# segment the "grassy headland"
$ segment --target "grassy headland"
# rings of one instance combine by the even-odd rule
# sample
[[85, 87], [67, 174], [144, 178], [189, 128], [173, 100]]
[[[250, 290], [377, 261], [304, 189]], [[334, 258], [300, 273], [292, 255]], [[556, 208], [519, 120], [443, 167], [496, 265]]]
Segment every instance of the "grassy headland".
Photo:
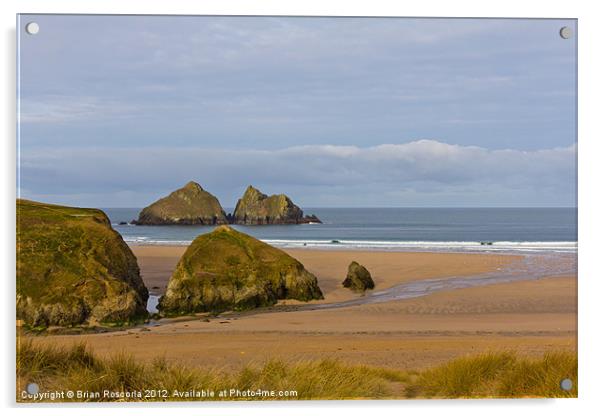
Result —
[[146, 318], [146, 303], [148, 292], [142, 280], [135, 256], [119, 234], [111, 227], [109, 219], [102, 210], [68, 207], [17, 199], [17, 317], [30, 327], [45, 327], [53, 325], [68, 326], [89, 323], [121, 323]]

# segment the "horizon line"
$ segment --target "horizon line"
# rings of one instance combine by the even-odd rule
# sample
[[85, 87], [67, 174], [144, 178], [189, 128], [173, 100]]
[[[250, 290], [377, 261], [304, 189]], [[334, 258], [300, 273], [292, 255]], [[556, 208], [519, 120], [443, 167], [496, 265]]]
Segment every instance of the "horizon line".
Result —
[[[566, 206], [561, 206], [316, 206], [300, 207], [304, 210], [319, 209], [437, 209], [441, 208], [450, 209], [527, 209], [531, 208], [535, 209], [548, 208], [578, 208], [578, 206]], [[105, 209], [142, 209], [146, 206], [134, 207], [111, 207], [108, 206], [104, 207], [94, 207], [92, 208]], [[236, 207], [221, 207], [225, 209], [233, 209]]]

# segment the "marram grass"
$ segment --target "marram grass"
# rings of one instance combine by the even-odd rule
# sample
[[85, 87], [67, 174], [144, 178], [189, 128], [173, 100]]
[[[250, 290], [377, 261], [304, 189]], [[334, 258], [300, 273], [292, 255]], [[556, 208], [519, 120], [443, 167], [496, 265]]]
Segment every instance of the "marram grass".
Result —
[[[431, 369], [421, 372], [413, 382], [406, 386], [406, 395], [410, 397], [476, 398], [498, 397], [505, 398], [530, 397], [577, 397], [577, 358], [575, 353], [564, 351], [546, 352], [542, 358], [532, 358], [520, 357], [511, 352], [487, 353], [459, 358]], [[560, 381], [567, 378], [573, 381], [572, 391], [565, 391], [560, 388]]]
[[[406, 371], [349, 364], [330, 359], [286, 363], [276, 359], [269, 360], [260, 365], [249, 364], [237, 372], [206, 368], [192, 367], [172, 363], [161, 356], [149, 363], [140, 362], [130, 355], [119, 352], [107, 358], [98, 358], [83, 344], [76, 344], [69, 348], [37, 345], [27, 340], [17, 346], [17, 401], [31, 401], [21, 396], [26, 383], [36, 382], [40, 387], [40, 391], [58, 391], [121, 392], [144, 391], [149, 389], [168, 392], [166, 397], [107, 398], [103, 397], [65, 398], [59, 401], [172, 400], [187, 400], [172, 396], [173, 391], [211, 390], [216, 392], [233, 389], [241, 391], [296, 391], [294, 395], [268, 398], [272, 400], [293, 399], [309, 400], [354, 399], [456, 398], [514, 397], [577, 397], [577, 360], [574, 352], [550, 352], [539, 358], [525, 358], [511, 352], [495, 352], [460, 358], [424, 371]], [[558, 385], [563, 378], [570, 378], [574, 384], [572, 391], [564, 392]], [[251, 398], [228, 396], [226, 400], [247, 399]], [[224, 399], [217, 395], [209, 400]], [[256, 400], [266, 397], [252, 397]]]

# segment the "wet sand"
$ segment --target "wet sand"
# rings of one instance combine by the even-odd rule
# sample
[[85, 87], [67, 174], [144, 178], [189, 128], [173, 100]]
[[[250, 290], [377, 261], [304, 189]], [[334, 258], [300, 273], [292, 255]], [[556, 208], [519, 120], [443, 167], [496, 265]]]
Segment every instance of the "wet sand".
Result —
[[[288, 361], [324, 358], [336, 358], [349, 362], [408, 369], [417, 369], [437, 364], [458, 356], [482, 351], [511, 349], [530, 355], [539, 355], [547, 350], [576, 348], [577, 310], [576, 275], [568, 275], [439, 292], [418, 298], [324, 310], [287, 311], [277, 307], [266, 313], [224, 314], [206, 321], [204, 316], [173, 321], [161, 320], [160, 326], [141, 328], [102, 334], [47, 336], [35, 337], [36, 342], [67, 344], [84, 339], [98, 354], [109, 354], [124, 350], [143, 360], [150, 360], [160, 355], [172, 360], [194, 365], [235, 368], [250, 362], [259, 362], [276, 357]], [[371, 271], [378, 290], [413, 281], [451, 276], [469, 276], [495, 271], [521, 260], [520, 256], [478, 254], [287, 250], [317, 276], [325, 297], [321, 303], [345, 301], [359, 296], [340, 286], [350, 261], [355, 260], [363, 264]], [[151, 292], [162, 293], [170, 275], [185, 247], [136, 246], [132, 248], [138, 259], [144, 279]], [[294, 301], [281, 301], [286, 305], [299, 303]]]
[[[307, 269], [318, 277], [320, 287], [325, 296], [324, 300], [315, 303], [338, 302], [358, 297], [353, 292], [340, 286], [346, 275], [348, 264], [355, 260], [369, 269], [376, 284], [376, 290], [386, 289], [402, 283], [418, 280], [450, 276], [467, 276], [480, 274], [500, 269], [516, 261], [520, 261], [521, 257], [512, 255], [488, 255], [465, 253], [386, 252], [368, 251], [316, 250], [290, 249], [285, 251], [300, 261]], [[131, 246], [138, 260], [143, 280], [151, 293], [164, 294], [170, 276], [187, 247], [179, 246]]]

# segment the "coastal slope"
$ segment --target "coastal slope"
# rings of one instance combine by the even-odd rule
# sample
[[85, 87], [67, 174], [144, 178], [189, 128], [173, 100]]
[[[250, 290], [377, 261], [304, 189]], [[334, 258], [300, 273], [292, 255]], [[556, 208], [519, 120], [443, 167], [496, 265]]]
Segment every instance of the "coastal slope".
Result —
[[173, 192], [166, 197], [162, 198], [145, 208], [141, 211], [137, 220], [132, 222], [138, 225], [206, 225], [227, 224], [228, 220], [224, 211], [216, 197], [202, 188], [197, 182], [190, 181], [183, 187]]
[[304, 217], [303, 211], [296, 205], [292, 201], [289, 197], [283, 194], [272, 195], [268, 196], [252, 186], [248, 186], [243, 196], [238, 201], [231, 221], [235, 224], [251, 225], [274, 224], [296, 224], [314, 222], [318, 223], [321, 221], [314, 215]]
[[209, 311], [242, 310], [273, 305], [280, 299], [293, 299], [304, 301], [323, 298], [315, 276], [307, 271], [301, 263], [284, 252], [243, 233], [237, 231], [228, 226], [220, 226], [210, 233], [198, 236], [186, 250], [169, 281], [166, 293], [160, 300], [158, 308], [164, 314], [183, 314]]
[[112, 229], [108, 218], [102, 210], [67, 207], [17, 199], [17, 318], [34, 327], [45, 327], [53, 325], [65, 326], [102, 323], [122, 323], [147, 317], [146, 304], [148, 292], [142, 280], [135, 256], [119, 234]]

